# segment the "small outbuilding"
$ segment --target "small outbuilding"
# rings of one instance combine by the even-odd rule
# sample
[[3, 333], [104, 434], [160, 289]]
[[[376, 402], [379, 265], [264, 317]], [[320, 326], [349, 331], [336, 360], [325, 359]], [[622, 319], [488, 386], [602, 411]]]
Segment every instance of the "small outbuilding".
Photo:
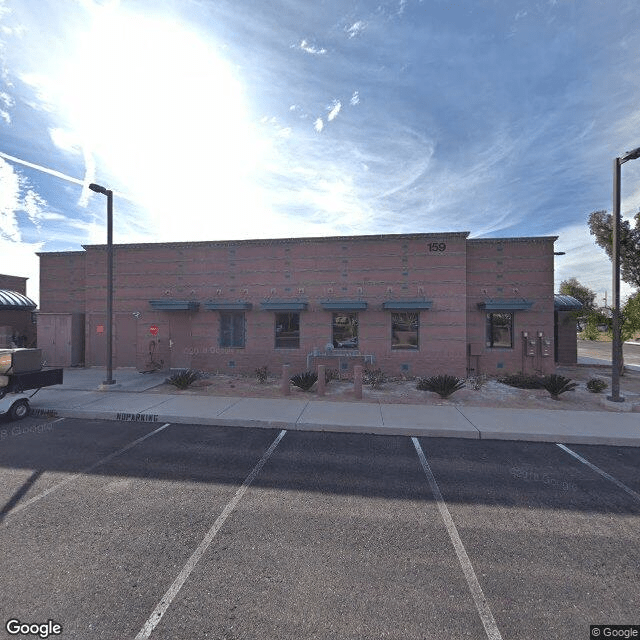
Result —
[[32, 318], [32, 313], [36, 308], [36, 303], [26, 296], [26, 284], [27, 278], [0, 274], [0, 348], [21, 347], [30, 347], [35, 346], [36, 331]]
[[583, 308], [583, 304], [573, 296], [558, 294], [554, 296], [555, 354], [555, 360], [557, 364], [572, 365], [577, 363], [577, 327], [578, 323], [577, 314]]

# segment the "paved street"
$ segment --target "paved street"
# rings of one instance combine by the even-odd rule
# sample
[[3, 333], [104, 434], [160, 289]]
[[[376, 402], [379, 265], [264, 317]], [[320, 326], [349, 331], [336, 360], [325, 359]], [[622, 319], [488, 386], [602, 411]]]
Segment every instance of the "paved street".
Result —
[[3, 626], [11, 618], [40, 624], [50, 619], [62, 625], [64, 639], [171, 639], [320, 638], [324, 639], [589, 638], [589, 623], [640, 624], [640, 572], [637, 561], [640, 532], [640, 459], [636, 448], [538, 443], [309, 432], [188, 425], [124, 423], [31, 417], [19, 423], [0, 423], [0, 534], [4, 555], [0, 565], [2, 638], [35, 637], [9, 635]]
[[[578, 340], [578, 354], [579, 362], [588, 363], [593, 363], [600, 362], [604, 364], [611, 363], [612, 355], [612, 346], [611, 342], [605, 342]], [[625, 343], [623, 346], [623, 353], [625, 365], [633, 367], [640, 368], [640, 344]]]

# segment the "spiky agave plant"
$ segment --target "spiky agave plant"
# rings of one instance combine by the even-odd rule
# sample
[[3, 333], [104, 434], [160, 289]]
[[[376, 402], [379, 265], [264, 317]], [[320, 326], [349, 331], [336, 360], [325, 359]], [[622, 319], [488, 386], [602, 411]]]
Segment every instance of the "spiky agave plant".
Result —
[[301, 373], [295, 375], [290, 378], [291, 383], [295, 386], [305, 391], [309, 391], [314, 384], [317, 380], [317, 373], [308, 371], [307, 372]]
[[177, 372], [165, 381], [182, 390], [186, 389], [195, 381], [201, 377], [200, 372], [190, 369], [185, 369]]
[[550, 394], [554, 400], [559, 400], [559, 395], [568, 391], [573, 391], [578, 384], [573, 382], [568, 378], [557, 374], [551, 374], [544, 377], [542, 381], [542, 385]]
[[465, 386], [464, 381], [454, 376], [441, 374], [427, 378], [419, 378], [416, 388], [419, 390], [424, 390], [434, 392], [443, 398], [447, 398], [455, 392]]

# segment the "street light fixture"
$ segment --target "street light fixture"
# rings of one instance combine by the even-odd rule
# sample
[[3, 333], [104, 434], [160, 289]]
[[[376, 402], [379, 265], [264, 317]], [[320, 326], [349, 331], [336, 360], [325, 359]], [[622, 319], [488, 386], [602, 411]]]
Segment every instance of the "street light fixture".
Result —
[[107, 352], [107, 378], [102, 384], [109, 385], [116, 384], [112, 376], [113, 369], [112, 348], [112, 317], [113, 295], [113, 191], [94, 183], [91, 183], [88, 188], [93, 191], [107, 196], [107, 310], [106, 314]]
[[613, 176], [612, 255], [613, 282], [612, 287], [613, 299], [612, 330], [613, 334], [612, 349], [612, 373], [611, 394], [608, 399], [615, 402], [623, 402], [624, 398], [620, 396], [620, 368], [622, 360], [622, 347], [620, 317], [620, 229], [621, 225], [620, 214], [621, 172], [621, 165], [630, 160], [634, 160], [640, 158], [640, 146], [622, 156], [614, 159]]

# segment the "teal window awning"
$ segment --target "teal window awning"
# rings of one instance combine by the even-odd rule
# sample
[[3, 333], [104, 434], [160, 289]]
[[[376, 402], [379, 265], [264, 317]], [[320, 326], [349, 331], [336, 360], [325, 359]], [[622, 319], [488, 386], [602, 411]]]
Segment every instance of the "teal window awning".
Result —
[[533, 306], [533, 301], [522, 299], [491, 299], [478, 303], [478, 308], [482, 310], [491, 311], [505, 311], [528, 310]]
[[204, 309], [214, 311], [248, 311], [252, 309], [252, 303], [240, 301], [233, 302], [227, 301], [210, 301], [203, 304]]
[[194, 311], [198, 309], [200, 302], [188, 300], [164, 299], [160, 300], [150, 300], [149, 303], [154, 310], [179, 311]]
[[319, 301], [324, 310], [356, 311], [361, 310], [367, 310], [367, 302], [359, 300], [327, 300], [323, 301]]
[[429, 310], [432, 306], [433, 302], [432, 300], [416, 299], [406, 299], [404, 300], [395, 300], [385, 301], [383, 304], [383, 309], [388, 310]]
[[572, 296], [560, 294], [554, 295], [554, 311], [570, 311], [579, 310], [583, 308], [583, 303], [578, 300]]
[[279, 311], [302, 311], [307, 309], [308, 303], [304, 301], [283, 300], [279, 301], [271, 300], [260, 302], [262, 310]]

